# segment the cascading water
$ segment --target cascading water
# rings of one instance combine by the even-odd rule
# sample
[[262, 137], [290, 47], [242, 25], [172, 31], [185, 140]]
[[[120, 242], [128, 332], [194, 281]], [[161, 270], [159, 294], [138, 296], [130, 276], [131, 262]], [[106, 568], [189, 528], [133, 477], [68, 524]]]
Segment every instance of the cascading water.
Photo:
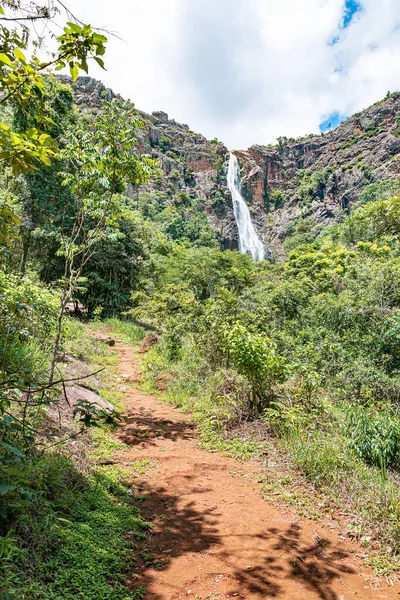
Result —
[[233, 207], [238, 229], [239, 237], [239, 251], [242, 253], [249, 253], [255, 261], [260, 261], [265, 259], [265, 250], [263, 245], [254, 228], [248, 207], [241, 194], [240, 173], [238, 161], [235, 155], [230, 153], [229, 165], [228, 169], [227, 180], [228, 187], [232, 195]]

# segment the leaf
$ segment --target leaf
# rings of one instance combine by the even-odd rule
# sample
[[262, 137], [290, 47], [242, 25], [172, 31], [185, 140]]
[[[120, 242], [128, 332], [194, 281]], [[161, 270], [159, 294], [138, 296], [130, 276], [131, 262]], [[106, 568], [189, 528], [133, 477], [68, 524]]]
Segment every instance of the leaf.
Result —
[[9, 66], [12, 66], [12, 63], [9, 57], [4, 53], [0, 53], [0, 61]]
[[38, 132], [36, 128], [32, 127], [26, 131], [26, 137], [29, 139], [37, 139], [38, 135]]
[[4, 484], [0, 484], [0, 495], [4, 495], [8, 493], [9, 491], [13, 489], [14, 486], [10, 484], [6, 484], [2, 483]]
[[14, 48], [14, 54], [16, 57], [18, 59], [24, 62], [26, 62], [26, 58], [22, 51], [18, 48]]
[[49, 166], [51, 166], [52, 163], [51, 163], [50, 159], [46, 156], [42, 156], [40, 160], [46, 165]]
[[73, 81], [76, 81], [77, 78], [79, 73], [79, 70], [76, 64], [73, 64], [73, 65], [70, 69], [71, 76]]
[[72, 31], [76, 33], [82, 33], [83, 30], [82, 27], [75, 23], [71, 22], [67, 22], [67, 24]]
[[97, 56], [95, 56], [94, 59], [98, 64], [101, 68], [105, 69], [104, 60]]
[[99, 44], [103, 44], [107, 42], [108, 41], [107, 37], [97, 33], [94, 33], [93, 35], [93, 39], [94, 43]]

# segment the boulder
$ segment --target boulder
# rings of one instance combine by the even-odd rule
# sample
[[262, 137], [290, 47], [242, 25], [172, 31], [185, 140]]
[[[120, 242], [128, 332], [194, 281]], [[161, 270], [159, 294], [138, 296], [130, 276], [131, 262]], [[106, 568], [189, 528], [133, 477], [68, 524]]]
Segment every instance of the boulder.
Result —
[[94, 404], [100, 408], [106, 409], [111, 411], [115, 409], [115, 406], [109, 402], [93, 391], [81, 385], [75, 385], [73, 386], [66, 386], [65, 390], [67, 401], [71, 408], [72, 408], [79, 402], [83, 400]]
[[138, 353], [147, 353], [155, 344], [159, 342], [159, 337], [157, 334], [153, 333], [148, 333], [143, 340], [141, 345], [138, 350]]

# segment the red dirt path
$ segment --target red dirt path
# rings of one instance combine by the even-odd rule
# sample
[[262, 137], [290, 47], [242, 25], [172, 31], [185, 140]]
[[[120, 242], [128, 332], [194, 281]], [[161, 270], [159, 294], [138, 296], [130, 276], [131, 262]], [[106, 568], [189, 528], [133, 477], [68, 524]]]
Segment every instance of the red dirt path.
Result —
[[271, 505], [262, 499], [257, 481], [264, 471], [261, 463], [243, 463], [216, 453], [210, 453], [197, 448], [196, 430], [189, 417], [153, 397], [143, 394], [133, 386], [139, 375], [133, 350], [127, 345], [118, 342], [114, 350], [120, 354], [119, 368], [125, 391], [126, 418], [118, 437], [130, 446], [118, 456], [125, 463], [140, 459], [150, 459], [158, 464], [145, 475], [135, 478], [134, 483], [146, 497], [141, 507], [144, 517], [150, 520], [153, 527], [146, 540], [138, 544], [137, 579], [131, 578], [128, 584], [134, 589], [144, 585], [147, 590], [145, 600], [222, 600], [233, 598], [249, 600], [271, 598], [290, 600], [400, 599], [400, 585], [391, 586], [375, 577], [370, 569], [361, 566], [352, 542], [340, 539], [339, 533], [328, 528], [332, 523], [318, 523], [298, 517], [295, 512]]

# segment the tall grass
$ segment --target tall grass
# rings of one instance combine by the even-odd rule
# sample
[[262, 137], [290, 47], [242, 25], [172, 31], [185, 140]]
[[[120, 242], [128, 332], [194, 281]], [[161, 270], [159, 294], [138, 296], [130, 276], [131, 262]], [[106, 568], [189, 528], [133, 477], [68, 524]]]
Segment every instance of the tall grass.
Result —
[[145, 334], [145, 329], [141, 326], [133, 321], [127, 320], [123, 320], [116, 318], [106, 318], [102, 323], [107, 326], [112, 327], [115, 333], [122, 337], [126, 342], [134, 345], [142, 341]]
[[[300, 469], [304, 476], [318, 488], [333, 498], [338, 506], [346, 509], [352, 514], [353, 528], [360, 537], [370, 532], [381, 542], [384, 555], [397, 555], [400, 551], [400, 482], [395, 472], [389, 472], [384, 479], [379, 468], [367, 465], [352, 451], [346, 439], [340, 433], [304, 430], [297, 430], [295, 434], [288, 434], [280, 440], [279, 444], [286, 452], [294, 466]], [[392, 557], [392, 568], [400, 568], [400, 561]], [[381, 562], [386, 570], [389, 564]]]

